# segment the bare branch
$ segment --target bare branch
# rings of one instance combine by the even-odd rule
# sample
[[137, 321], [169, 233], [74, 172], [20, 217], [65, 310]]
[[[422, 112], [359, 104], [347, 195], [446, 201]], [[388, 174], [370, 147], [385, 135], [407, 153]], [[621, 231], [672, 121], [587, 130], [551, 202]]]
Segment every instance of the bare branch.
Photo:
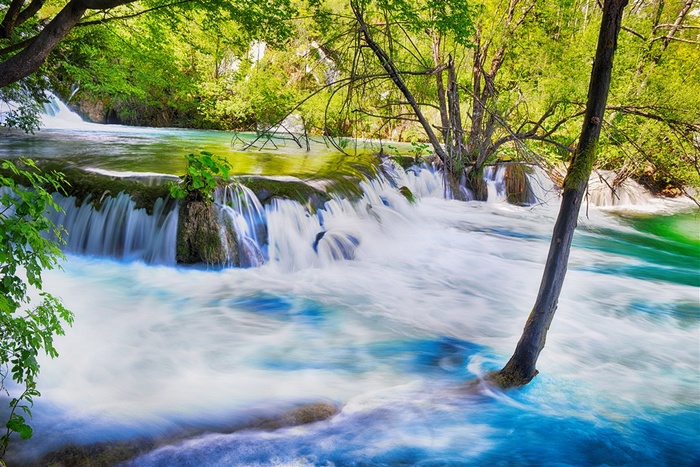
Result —
[[644, 41], [648, 40], [642, 35], [636, 31], [631, 28], [624, 26], [622, 26], [621, 30], [628, 32]]
[[191, 3], [195, 0], [182, 0], [182, 1], [165, 4], [157, 6], [130, 14], [126, 15], [103, 17], [102, 19], [96, 20], [87, 21], [76, 24], [76, 27], [99, 25], [107, 23], [112, 21], [119, 20], [123, 20], [137, 17], [148, 13], [166, 8], [183, 5], [184, 4]]
[[355, 1], [351, 1], [351, 8], [355, 16], [359, 26], [358, 31], [364, 37], [364, 41], [374, 53], [397, 87], [411, 104], [413, 110], [425, 131], [432, 145], [435, 152], [443, 162], [447, 160], [447, 156], [435, 133], [420, 109], [409, 89], [408, 89], [391, 59], [387, 56], [385, 51], [373, 40], [368, 27], [365, 21], [359, 6]]
[[688, 43], [693, 44], [700, 44], [700, 41], [697, 41], [680, 38], [672, 36], [673, 37], [665, 36], [660, 36], [652, 39], [651, 38], [651, 42], [656, 42], [654, 41], [662, 40], [666, 43], [670, 43], [668, 42], [673, 41]]
[[696, 132], [700, 132], [700, 123], [684, 121], [665, 117], [665, 116], [650, 112], [649, 110], [658, 110], [653, 107], [616, 106], [607, 106], [608, 110], [618, 111], [627, 114], [636, 115], [641, 117], [666, 123], [670, 125], [674, 125], [684, 127]]

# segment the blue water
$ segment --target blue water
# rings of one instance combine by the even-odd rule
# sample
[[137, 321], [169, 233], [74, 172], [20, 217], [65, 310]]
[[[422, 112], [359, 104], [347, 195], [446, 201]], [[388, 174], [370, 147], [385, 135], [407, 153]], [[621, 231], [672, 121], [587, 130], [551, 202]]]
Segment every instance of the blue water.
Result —
[[[278, 263], [256, 268], [213, 270], [178, 268], [69, 256], [63, 271], [48, 274], [47, 283], [76, 314], [76, 325], [58, 342], [60, 358], [42, 362], [42, 396], [34, 407], [35, 436], [13, 454], [20, 464], [70, 443], [120, 442], [149, 436], [169, 442], [126, 463], [135, 466], [208, 465], [296, 465], [695, 466], [700, 462], [700, 309], [695, 250], [678, 249], [677, 240], [637, 229], [633, 221], [603, 212], [582, 221], [560, 305], [538, 366], [540, 373], [528, 387], [504, 392], [467, 383], [504, 363], [515, 344], [535, 294], [554, 211], [426, 199], [388, 224], [353, 224], [360, 241], [355, 260], [289, 269]], [[271, 417], [299, 404], [321, 401], [335, 404], [341, 412], [330, 419], [309, 425], [268, 431], [253, 429], [235, 431], [258, 417]]]
[[[44, 285], [75, 313], [75, 325], [56, 341], [59, 359], [41, 359], [40, 396], [33, 409], [34, 438], [11, 443], [9, 465], [25, 465], [67, 444], [117, 443], [147, 437], [163, 445], [126, 463], [137, 466], [329, 465], [516, 466], [700, 466], [700, 245], [695, 212], [664, 217], [592, 210], [580, 220], [564, 288], [546, 346], [538, 362], [539, 375], [525, 388], [501, 392], [470, 382], [508, 361], [536, 295], [557, 206], [519, 207], [496, 203], [465, 203], [422, 196], [414, 206], [387, 187], [370, 190], [355, 211], [337, 202], [324, 211], [321, 223], [303, 210], [292, 220], [293, 207], [281, 204], [270, 223], [276, 260], [255, 268], [215, 269], [148, 265], [132, 259], [121, 261], [69, 254], [62, 271], [47, 272]], [[275, 416], [303, 403], [330, 402], [340, 410], [333, 418], [312, 424], [269, 431], [249, 428], [252, 420]], [[318, 258], [325, 241], [347, 239], [336, 255]], [[152, 156], [138, 169], [159, 171], [172, 165]], [[296, 158], [288, 173], [303, 174], [308, 167]], [[122, 169], [120, 159], [104, 157], [105, 168]], [[79, 161], [89, 163], [91, 155], [78, 152]], [[325, 235], [315, 243], [321, 224]], [[206, 134], [207, 142], [222, 136]]]

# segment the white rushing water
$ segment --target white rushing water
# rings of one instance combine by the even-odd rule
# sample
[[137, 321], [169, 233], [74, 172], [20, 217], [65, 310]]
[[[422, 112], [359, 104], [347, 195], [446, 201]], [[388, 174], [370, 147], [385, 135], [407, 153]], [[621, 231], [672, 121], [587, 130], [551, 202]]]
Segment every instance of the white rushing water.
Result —
[[[245, 187], [234, 185], [216, 194], [221, 216], [237, 230], [248, 268], [174, 267], [174, 237], [178, 211], [159, 203], [151, 216], [125, 196], [105, 197], [103, 211], [72, 207], [73, 198], [59, 200], [68, 212], [56, 219], [72, 230], [63, 269], [45, 273], [44, 287], [75, 313], [75, 324], [55, 342], [60, 358], [42, 359], [38, 398], [32, 410], [33, 439], [10, 444], [9, 465], [25, 465], [63, 446], [121, 442], [146, 437], [166, 440], [127, 462], [127, 466], [371, 465], [696, 466], [700, 460], [700, 262], [697, 214], [689, 214], [664, 237], [639, 225], [647, 218], [588, 206], [582, 213], [559, 306], [538, 364], [540, 373], [528, 387], [504, 393], [465, 389], [465, 383], [504, 364], [512, 352], [536, 295], [558, 205], [549, 182], [538, 175], [530, 187], [532, 196], [545, 204], [522, 207], [504, 204], [501, 169], [488, 171], [488, 184], [494, 188], [487, 203], [443, 200], [441, 179], [429, 170], [402, 171], [387, 165], [384, 178], [363, 183], [364, 196], [352, 203], [337, 197], [313, 214], [296, 202], [278, 200], [263, 207]], [[341, 412], [324, 422], [272, 431], [231, 429], [299, 404], [318, 401], [334, 403]], [[412, 205], [396, 188], [407, 185], [419, 200]], [[669, 204], [652, 203], [657, 216]]]
[[[440, 199], [440, 180], [403, 173], [401, 182], [423, 197], [413, 206], [385, 181], [366, 185], [364, 199], [352, 206], [335, 199], [318, 218], [299, 211], [300, 205], [282, 200], [267, 207], [245, 206], [268, 220], [270, 261], [258, 267], [211, 270], [166, 267], [69, 255], [63, 270], [46, 273], [45, 287], [76, 313], [75, 325], [56, 342], [61, 358], [42, 361], [41, 396], [34, 410], [35, 438], [22, 447], [22, 456], [37, 456], [68, 443], [89, 443], [165, 433], [203, 425], [210, 432], [168, 445], [133, 460], [133, 465], [385, 465], [431, 463], [456, 465], [691, 465], [697, 458], [699, 379], [698, 256], [675, 256], [662, 266], [642, 254], [609, 250], [609, 244], [649, 239], [619, 218], [593, 209], [582, 219], [559, 308], [538, 365], [541, 373], [527, 389], [501, 394], [487, 391], [474, 395], [460, 389], [465, 381], [502, 365], [511, 353], [535, 298], [557, 206], [516, 207], [502, 203], [460, 202]], [[247, 431], [226, 434], [221, 428], [306, 401], [329, 401], [341, 407], [341, 413], [326, 422], [273, 432]], [[647, 279], [623, 267], [661, 270], [669, 279]], [[314, 248], [314, 239], [321, 230], [326, 232]], [[690, 279], [671, 280], [676, 272]], [[252, 239], [255, 230], [243, 224]]]

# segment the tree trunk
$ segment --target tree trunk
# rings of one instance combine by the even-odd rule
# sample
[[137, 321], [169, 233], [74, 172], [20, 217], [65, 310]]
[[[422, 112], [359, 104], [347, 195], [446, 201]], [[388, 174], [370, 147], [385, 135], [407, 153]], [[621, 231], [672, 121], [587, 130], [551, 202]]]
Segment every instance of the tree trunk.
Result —
[[454, 62], [450, 56], [448, 70], [448, 88], [447, 93], [449, 109], [449, 119], [451, 128], [450, 131], [452, 139], [450, 144], [453, 149], [452, 158], [458, 162], [457, 167], [464, 167], [466, 155], [466, 150], [464, 142], [464, 132], [462, 124], [459, 94], [459, 89], [455, 69]]
[[448, 159], [444, 149], [440, 143], [431, 126], [423, 114], [416, 100], [402, 79], [398, 70], [391, 59], [386, 53], [373, 39], [367, 24], [364, 19], [359, 6], [353, 1], [351, 4], [352, 11], [359, 25], [359, 32], [361, 32], [367, 45], [379, 59], [380, 63], [394, 83], [404, 96], [411, 107], [424, 130], [436, 154], [444, 164]]
[[559, 215], [555, 224], [549, 252], [537, 299], [512, 357], [501, 370], [490, 374], [488, 378], [502, 388], [522, 386], [530, 382], [537, 374], [536, 361], [545, 344], [547, 332], [554, 316], [567, 268], [568, 259], [578, 216], [594, 161], [610, 84], [614, 54], [617, 44], [617, 37], [621, 26], [622, 12], [628, 0], [605, 0], [597, 49], [590, 80], [586, 113], [578, 146], [567, 173]]
[[435, 74], [436, 82], [437, 97], [441, 121], [441, 131], [445, 145], [446, 153], [450, 159], [453, 153], [451, 145], [450, 126], [450, 122], [447, 105], [446, 94], [444, 83], [442, 63], [440, 55], [440, 47], [441, 37], [439, 33], [432, 33], [432, 42], [433, 62], [436, 70]]
[[[80, 20], [88, 9], [106, 9], [133, 2], [135, 0], [71, 0], [39, 33], [28, 41], [28, 45], [15, 55], [0, 63], [0, 88], [13, 83], [35, 72], [42, 65], [49, 54]], [[14, 21], [9, 21], [4, 27], [12, 26]], [[29, 6], [36, 5], [40, 6], [40, 2], [33, 2]]]

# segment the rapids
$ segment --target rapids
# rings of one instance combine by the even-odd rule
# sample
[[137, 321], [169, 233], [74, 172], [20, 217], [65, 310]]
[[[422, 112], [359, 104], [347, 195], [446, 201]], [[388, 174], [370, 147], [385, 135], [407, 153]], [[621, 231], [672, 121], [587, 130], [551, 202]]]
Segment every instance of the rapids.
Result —
[[[582, 212], [559, 307], [538, 365], [540, 373], [528, 387], [503, 393], [483, 388], [467, 391], [465, 383], [504, 364], [514, 347], [535, 297], [557, 209], [557, 202], [523, 207], [505, 204], [494, 197], [489, 203], [442, 200], [439, 176], [427, 170], [394, 174], [419, 198], [411, 205], [386, 178], [367, 182], [358, 203], [335, 198], [313, 217], [294, 202], [280, 201], [264, 207], [222, 202], [265, 260], [255, 267], [214, 269], [177, 267], [134, 257], [104, 258], [99, 252], [69, 253], [62, 269], [45, 273], [45, 289], [59, 296], [75, 314], [75, 325], [56, 341], [59, 359], [41, 359], [40, 396], [32, 409], [33, 439], [11, 443], [10, 462], [23, 466], [62, 446], [192, 433], [126, 462], [133, 466], [236, 465], [565, 465], [694, 466], [700, 462], [700, 243], [697, 212], [657, 205], [653, 215], [617, 208]], [[251, 429], [231, 432], [229, 427], [300, 404], [325, 400], [342, 408], [338, 415], [314, 424], [269, 431]], [[249, 219], [266, 217], [267, 242], [263, 242]]]

